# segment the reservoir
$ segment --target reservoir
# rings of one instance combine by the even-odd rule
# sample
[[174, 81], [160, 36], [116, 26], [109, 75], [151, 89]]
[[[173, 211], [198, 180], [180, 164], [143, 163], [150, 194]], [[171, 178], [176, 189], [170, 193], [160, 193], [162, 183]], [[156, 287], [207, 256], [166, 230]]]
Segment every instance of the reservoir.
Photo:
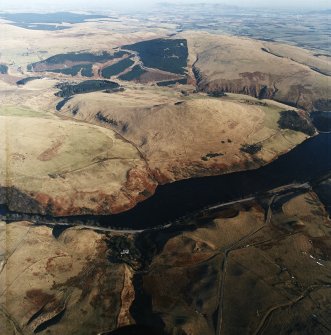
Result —
[[[152, 197], [136, 205], [133, 209], [116, 215], [96, 216], [79, 216], [56, 218], [50, 216], [28, 215], [8, 212], [6, 206], [0, 206], [0, 216], [9, 215], [9, 221], [28, 220], [53, 223], [62, 222], [73, 224], [84, 224], [101, 226], [107, 228], [140, 230], [165, 225], [187, 215], [191, 215], [206, 207], [221, 203], [226, 203], [258, 194], [285, 185], [293, 183], [303, 183], [313, 181], [327, 175], [331, 172], [331, 127], [330, 120], [331, 112], [314, 112], [311, 116], [314, 125], [321, 133], [307, 140], [289, 152], [267, 165], [258, 169], [217, 176], [193, 178], [159, 186]], [[329, 210], [331, 207], [331, 182], [315, 188], [321, 199]]]
[[161, 225], [210, 205], [227, 202], [270, 190], [277, 187], [295, 182], [302, 183], [322, 177], [331, 171], [331, 134], [321, 134], [309, 139], [288, 153], [269, 164], [258, 169], [218, 176], [188, 179], [158, 187], [154, 196], [139, 204], [130, 211], [111, 216], [97, 217], [102, 226], [107, 226], [140, 229]]
[[[291, 183], [302, 183], [314, 180], [326, 175], [331, 171], [331, 133], [322, 133], [307, 140], [288, 153], [281, 156], [271, 163], [259, 169], [217, 176], [188, 179], [165, 185], [159, 186], [152, 197], [140, 203], [133, 209], [119, 214], [106, 216], [85, 216], [58, 218], [30, 215], [34, 221], [47, 221], [51, 223], [64, 222], [75, 224], [94, 224], [104, 227], [131, 229], [146, 229], [166, 224], [179, 218], [198, 211], [208, 206], [220, 203], [224, 203], [243, 198]], [[5, 207], [0, 206], [0, 214], [4, 215], [7, 211]], [[29, 219], [28, 215], [23, 218]]]

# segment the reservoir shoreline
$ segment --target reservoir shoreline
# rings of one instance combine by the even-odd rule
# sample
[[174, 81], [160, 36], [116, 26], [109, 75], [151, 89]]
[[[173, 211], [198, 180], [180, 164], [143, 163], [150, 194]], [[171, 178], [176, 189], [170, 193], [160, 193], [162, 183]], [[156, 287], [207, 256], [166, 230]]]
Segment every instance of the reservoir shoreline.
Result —
[[313, 181], [331, 173], [331, 133], [322, 133], [307, 140], [286, 154], [282, 155], [278, 159], [267, 165], [258, 169], [217, 176], [190, 179], [164, 185], [158, 187], [154, 195], [129, 211], [114, 215], [104, 216], [87, 216], [55, 217], [11, 212], [4, 206], [0, 206], [0, 220], [9, 221], [29, 220], [38, 222], [63, 223], [70, 225], [84, 225], [115, 229], [136, 230], [136, 231], [164, 226], [183, 217], [191, 215], [211, 206], [238, 200], [264, 193], [282, 186], [296, 183], [300, 184]]

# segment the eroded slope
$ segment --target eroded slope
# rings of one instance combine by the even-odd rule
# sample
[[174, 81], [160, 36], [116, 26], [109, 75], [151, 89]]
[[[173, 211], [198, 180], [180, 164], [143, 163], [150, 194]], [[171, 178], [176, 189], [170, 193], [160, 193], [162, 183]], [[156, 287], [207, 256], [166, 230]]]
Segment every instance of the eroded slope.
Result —
[[241, 37], [192, 32], [186, 32], [182, 34], [188, 41], [190, 60], [199, 89], [209, 92], [224, 92], [242, 93], [263, 98], [270, 98], [310, 110], [330, 110], [330, 60], [317, 57], [311, 52], [299, 48], [276, 43], [265, 42]]

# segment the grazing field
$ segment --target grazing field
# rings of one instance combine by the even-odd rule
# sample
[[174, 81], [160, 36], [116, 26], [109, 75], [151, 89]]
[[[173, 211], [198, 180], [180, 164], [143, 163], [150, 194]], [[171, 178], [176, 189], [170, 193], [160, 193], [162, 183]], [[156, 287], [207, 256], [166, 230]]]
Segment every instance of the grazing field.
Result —
[[0, 116], [4, 116], [23, 117], [42, 117], [46, 119], [50, 118], [54, 118], [54, 116], [50, 114], [43, 113], [42, 111], [35, 110], [28, 107], [20, 106], [20, 107], [8, 105], [2, 105], [0, 109]]
[[[117, 212], [131, 207], [154, 191], [155, 183], [151, 178], [145, 163], [136, 148], [126, 141], [120, 138], [111, 130], [83, 123], [43, 117], [42, 113], [31, 115], [33, 111], [23, 110], [14, 113], [7, 109], [1, 117], [1, 143], [7, 143], [6, 147], [1, 147], [1, 156], [6, 159], [1, 160], [0, 189], [0, 202], [8, 204], [11, 209], [25, 212], [46, 213], [54, 215], [64, 215]], [[136, 183], [141, 177], [144, 183]], [[14, 134], [21, 133], [19, 138]]]

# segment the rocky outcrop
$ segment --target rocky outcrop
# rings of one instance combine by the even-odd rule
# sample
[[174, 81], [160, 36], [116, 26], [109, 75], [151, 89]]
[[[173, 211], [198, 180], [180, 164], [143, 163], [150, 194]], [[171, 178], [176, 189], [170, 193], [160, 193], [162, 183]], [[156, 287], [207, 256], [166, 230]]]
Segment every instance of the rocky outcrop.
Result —
[[290, 86], [286, 92], [280, 91], [277, 87], [277, 82], [281, 79], [277, 76], [259, 72], [249, 73], [240, 73], [240, 79], [221, 79], [209, 81], [208, 77], [204, 77], [198, 70], [199, 75], [198, 90], [210, 94], [228, 93], [243, 94], [251, 96], [260, 99], [273, 99], [294, 107], [301, 108], [311, 111], [311, 110], [326, 111], [331, 109], [331, 101], [327, 99], [315, 99], [314, 97], [315, 93], [301, 84], [297, 84]]
[[248, 73], [241, 73], [240, 75], [241, 79], [236, 79], [230, 80], [222, 79], [213, 81], [209, 81], [208, 77], [203, 75], [201, 70], [195, 65], [193, 67], [193, 72], [195, 76], [198, 89], [203, 92], [214, 95], [227, 92], [232, 93], [249, 95], [261, 99], [273, 99], [278, 90], [275, 85], [275, 80], [272, 80], [271, 76], [260, 72]]

